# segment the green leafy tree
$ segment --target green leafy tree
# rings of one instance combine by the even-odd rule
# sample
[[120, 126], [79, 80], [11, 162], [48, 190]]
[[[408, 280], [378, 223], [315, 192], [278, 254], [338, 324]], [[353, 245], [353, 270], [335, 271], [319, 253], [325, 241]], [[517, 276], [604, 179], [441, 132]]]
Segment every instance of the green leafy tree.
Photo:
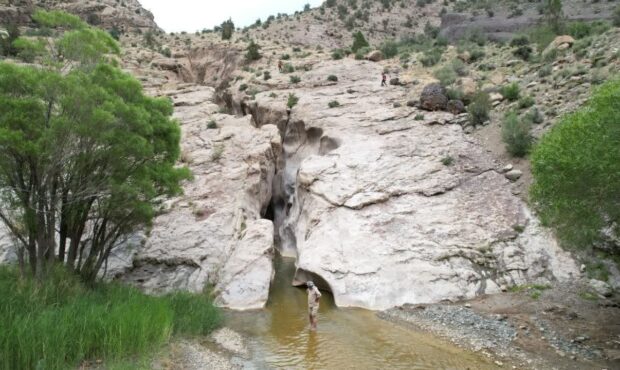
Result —
[[[544, 136], [532, 154], [532, 172], [535, 180], [531, 192], [532, 199], [537, 205], [543, 220], [557, 229], [559, 238], [568, 246], [589, 249], [605, 240], [604, 234], [611, 238], [620, 236], [620, 119], [620, 80], [616, 79], [601, 86], [594, 94], [588, 104], [577, 112], [564, 116], [549, 133]], [[617, 248], [611, 252], [619, 256], [620, 252]]]
[[356, 52], [360, 49], [363, 48], [368, 47], [369, 45], [367, 41], [361, 31], [358, 31], [352, 35], [354, 39], [353, 44], [351, 48], [351, 51], [355, 53]]
[[248, 61], [254, 61], [259, 60], [262, 56], [260, 53], [260, 45], [259, 45], [253, 40], [251, 40], [246, 50], [246, 54], [245, 56]]
[[0, 210], [0, 219], [12, 233], [17, 243], [22, 271], [28, 271], [42, 281], [54, 260], [59, 260], [88, 281], [94, 281], [113, 250], [140, 227], [149, 224], [153, 216], [153, 199], [180, 191], [179, 181], [188, 175], [187, 170], [174, 167], [179, 154], [180, 131], [176, 122], [171, 119], [172, 105], [168, 99], [156, 99], [144, 96], [140, 82], [107, 62], [107, 53], [118, 51], [118, 47], [109, 34], [77, 22], [68, 15], [44, 12], [34, 15], [51, 26], [72, 28], [48, 48], [46, 69], [0, 63]]
[[229, 40], [231, 39], [234, 32], [235, 28], [233, 21], [229, 18], [227, 21], [223, 22], [220, 28], [221, 28], [221, 33], [223, 41], [224, 40]]
[[564, 22], [564, 17], [562, 4], [562, 0], [546, 0], [545, 9], [545, 16], [547, 21], [550, 26], [556, 33], [561, 32]]

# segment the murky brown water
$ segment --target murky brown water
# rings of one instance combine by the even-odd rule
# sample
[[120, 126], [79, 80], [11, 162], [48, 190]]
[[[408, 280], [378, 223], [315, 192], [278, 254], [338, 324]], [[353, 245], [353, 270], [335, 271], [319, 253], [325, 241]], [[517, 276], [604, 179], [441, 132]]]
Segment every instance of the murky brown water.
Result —
[[307, 299], [305, 290], [291, 286], [295, 268], [293, 259], [279, 258], [276, 262], [276, 277], [272, 284], [269, 301], [266, 309], [252, 312], [228, 312], [226, 325], [248, 337], [252, 360], [245, 366], [260, 369], [447, 369], [490, 369], [494, 366], [483, 357], [462, 350], [427, 334], [414, 331], [377, 318], [374, 312], [360, 309], [340, 309], [336, 307], [330, 294], [324, 294], [321, 302], [317, 332], [310, 332], [307, 317]]

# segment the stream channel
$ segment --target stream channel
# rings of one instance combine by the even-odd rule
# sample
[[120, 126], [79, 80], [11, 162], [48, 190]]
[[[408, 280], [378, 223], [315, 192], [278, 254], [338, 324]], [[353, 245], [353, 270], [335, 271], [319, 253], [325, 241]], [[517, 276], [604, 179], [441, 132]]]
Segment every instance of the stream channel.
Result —
[[324, 291], [320, 306], [317, 332], [310, 332], [307, 315], [307, 290], [292, 286], [295, 270], [295, 259], [277, 256], [274, 261], [275, 277], [272, 282], [267, 307], [262, 310], [241, 312], [227, 311], [225, 325], [246, 337], [251, 359], [240, 361], [245, 369], [455, 369], [488, 369], [495, 368], [489, 360], [477, 354], [465, 351], [433, 336], [380, 319], [373, 311], [349, 308], [337, 308], [330, 293]]

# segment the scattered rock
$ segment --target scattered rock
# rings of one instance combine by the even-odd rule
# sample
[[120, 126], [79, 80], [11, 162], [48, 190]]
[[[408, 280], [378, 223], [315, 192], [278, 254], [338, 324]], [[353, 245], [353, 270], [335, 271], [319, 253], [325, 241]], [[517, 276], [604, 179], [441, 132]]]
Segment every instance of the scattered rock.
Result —
[[471, 54], [467, 51], [465, 51], [461, 53], [457, 56], [457, 58], [466, 63], [469, 63], [471, 59]]
[[447, 111], [448, 111], [453, 114], [456, 115], [460, 114], [466, 111], [465, 106], [463, 102], [459, 100], [450, 100], [447, 105]]
[[502, 173], [506, 173], [510, 171], [514, 168], [512, 164], [508, 164], [502, 168], [501, 171]]
[[414, 100], [411, 100], [407, 101], [406, 105], [409, 107], [417, 107], [418, 103], [418, 101]]
[[394, 108], [398, 108], [402, 106], [403, 105], [399, 102], [394, 102], [393, 105]]
[[420, 99], [420, 107], [426, 110], [431, 111], [446, 110], [448, 102], [448, 98], [446, 95], [446, 91], [444, 87], [437, 83], [433, 83], [424, 87]]
[[505, 173], [504, 176], [509, 180], [513, 182], [517, 181], [523, 175], [522, 171], [517, 169], [513, 169]]
[[557, 36], [547, 47], [544, 51], [543, 54], [545, 54], [555, 49], [558, 50], [564, 50], [570, 47], [574, 44], [575, 40], [574, 38], [568, 35], [560, 35], [562, 36]]
[[490, 81], [495, 85], [502, 85], [505, 81], [505, 77], [502, 73], [496, 72], [490, 76]]
[[468, 77], [464, 77], [459, 80], [458, 84], [461, 88], [463, 92], [463, 94], [466, 99], [470, 99], [473, 97], [477, 90], [477, 86], [476, 81], [472, 78]]
[[244, 357], [248, 356], [248, 349], [244, 342], [243, 337], [238, 333], [226, 327], [224, 327], [211, 334], [213, 341], [223, 348], [232, 353]]
[[489, 98], [491, 102], [501, 102], [504, 98], [502, 94], [495, 92], [489, 94]]
[[600, 295], [604, 297], [608, 297], [612, 295], [613, 291], [610, 285], [607, 283], [603, 281], [595, 279], [591, 279], [588, 284]]
[[375, 51], [372, 51], [365, 56], [365, 59], [375, 62], [379, 62], [379, 61], [383, 60], [383, 56], [382, 52], [378, 50], [373, 50]]

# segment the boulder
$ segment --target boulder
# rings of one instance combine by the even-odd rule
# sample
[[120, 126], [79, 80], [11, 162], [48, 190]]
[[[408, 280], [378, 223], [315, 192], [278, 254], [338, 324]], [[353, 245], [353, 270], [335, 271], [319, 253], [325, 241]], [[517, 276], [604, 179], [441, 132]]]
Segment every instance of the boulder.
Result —
[[523, 174], [524, 173], [520, 170], [516, 169], [512, 169], [504, 174], [505, 177], [509, 180], [513, 182], [518, 181], [516, 180], [520, 179]]
[[459, 54], [458, 54], [457, 58], [466, 63], [469, 63], [471, 59], [471, 54], [467, 51], [465, 51]]
[[374, 50], [374, 51], [369, 52], [365, 57], [366, 60], [371, 60], [369, 61], [377, 62], [383, 60], [383, 56], [382, 52], [378, 50]]
[[508, 164], [503, 167], [502, 167], [501, 171], [502, 173], [506, 173], [510, 171], [514, 168], [512, 164], [508, 163], [510, 164]]
[[418, 101], [414, 100], [408, 100], [406, 104], [409, 107], [417, 107], [418, 105]]
[[596, 293], [604, 297], [608, 297], [612, 295], [613, 293], [612, 287], [607, 283], [603, 281], [595, 279], [590, 279], [589, 282], [590, 287], [596, 291]]
[[491, 75], [490, 78], [491, 83], [495, 85], [502, 85], [505, 81], [505, 76], [501, 73], [498, 72]]
[[34, 6], [33, 1], [29, 0], [14, 0], [12, 1], [0, 1], [0, 25], [4, 26], [13, 23], [20, 25], [28, 24], [31, 20], [31, 16], [34, 11]]
[[459, 100], [450, 100], [447, 105], [447, 111], [455, 115], [458, 115], [465, 112], [466, 111], [465, 106], [463, 102]]
[[425, 110], [432, 111], [444, 110], [447, 108], [448, 100], [449, 100], [446, 94], [446, 89], [437, 83], [433, 83], [424, 87], [420, 99], [420, 107]]
[[567, 35], [560, 35], [562, 36], [557, 36], [547, 47], [544, 52], [545, 53], [546, 53], [554, 49], [562, 50], [566, 49], [570, 47], [575, 43], [575, 39], [571, 36]]
[[503, 95], [497, 92], [493, 92], [489, 94], [489, 98], [491, 102], [500, 102], [504, 99]]
[[391, 84], [389, 85], [400, 86], [403, 84], [399, 81], [401, 80], [397, 77], [393, 77], [395, 78], [391, 78], [389, 83]]
[[477, 84], [475, 80], [473, 78], [469, 77], [463, 77], [465, 78], [461, 78], [458, 82], [458, 85], [461, 89], [463, 92], [465, 100], [466, 99], [471, 99], [475, 94], [477, 90]]
[[170, 58], [165, 58], [161, 57], [163, 58], [159, 58], [152, 60], [151, 64], [153, 67], [168, 71], [178, 72], [181, 68], [182, 66], [177, 60]]

